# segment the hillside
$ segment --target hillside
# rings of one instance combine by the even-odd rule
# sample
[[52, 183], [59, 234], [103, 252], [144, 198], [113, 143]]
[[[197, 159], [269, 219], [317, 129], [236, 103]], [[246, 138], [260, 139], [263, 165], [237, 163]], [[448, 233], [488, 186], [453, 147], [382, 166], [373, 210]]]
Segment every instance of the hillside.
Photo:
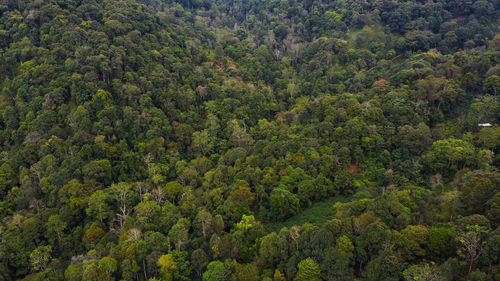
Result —
[[201, 280], [205, 281], [408, 280], [500, 280], [500, 2], [496, 0], [447, 1], [365, 0], [316, 1], [306, 0], [180, 0], [5, 0], [0, 3], [0, 280]]

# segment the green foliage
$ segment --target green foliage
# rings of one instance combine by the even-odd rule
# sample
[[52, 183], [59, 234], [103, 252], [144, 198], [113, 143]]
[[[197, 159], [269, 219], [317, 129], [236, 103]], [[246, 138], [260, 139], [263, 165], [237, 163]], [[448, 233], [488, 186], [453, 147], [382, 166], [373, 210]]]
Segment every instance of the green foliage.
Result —
[[70, 264], [66, 269], [64, 273], [64, 276], [66, 280], [73, 281], [78, 281], [82, 280], [82, 271], [81, 267], [78, 266], [73, 264]]
[[232, 279], [230, 280], [239, 281], [245, 281], [258, 280], [259, 278], [259, 272], [258, 268], [254, 265], [250, 264], [236, 264], [234, 268], [234, 272], [232, 275]]
[[229, 269], [225, 263], [218, 261], [213, 261], [208, 264], [207, 269], [203, 275], [203, 281], [220, 281], [231, 280], [229, 279], [231, 272], [231, 270]]
[[170, 254], [166, 254], [168, 255], [163, 255], [159, 258], [157, 262], [159, 269], [159, 270], [162, 275], [162, 279], [168, 281], [174, 280], [173, 279], [173, 273], [177, 268], [177, 262], [176, 264], [174, 257]]
[[[352, 1], [216, 1], [200, 0], [3, 1], [0, 10], [0, 280], [294, 280], [498, 280], [498, 227], [500, 223], [499, 129], [500, 119], [500, 46], [498, 1]], [[491, 127], [478, 127], [480, 123], [491, 123]]]
[[302, 260], [298, 265], [298, 272], [296, 277], [295, 280], [300, 281], [307, 281], [305, 280], [313, 281], [317, 281], [321, 280], [320, 275], [320, 270], [319, 266], [316, 261], [310, 258], [309, 258]]
[[447, 255], [450, 250], [450, 244], [453, 238], [452, 233], [449, 229], [442, 227], [437, 227], [429, 229], [428, 240], [428, 245], [429, 251], [432, 256], [442, 257]]
[[467, 141], [450, 138], [451, 139], [440, 140], [433, 143], [431, 147], [424, 156], [424, 160], [428, 163], [428, 165], [433, 172], [439, 172], [449, 175], [459, 170], [468, 166], [471, 167], [476, 167], [480, 163], [488, 162], [488, 159], [482, 159], [478, 158], [479, 154], [475, 148], [469, 143]]
[[426, 264], [422, 265], [413, 265], [408, 268], [404, 270], [403, 275], [404, 280], [407, 281], [421, 280], [432, 281], [437, 281], [444, 280], [444, 279], [440, 273], [433, 264]]
[[334, 203], [346, 201], [347, 197], [338, 196], [322, 201], [314, 203], [311, 207], [306, 209], [297, 215], [292, 217], [284, 222], [278, 223], [273, 223], [275, 222], [265, 224], [266, 229], [270, 232], [277, 232], [284, 227], [290, 228], [294, 225], [302, 225], [305, 223], [309, 223], [317, 225], [321, 225], [323, 224], [335, 215], [335, 208], [333, 207]]
[[30, 261], [31, 265], [35, 271], [44, 271], [51, 260], [52, 247], [50, 246], [39, 246], [31, 252], [30, 257]]

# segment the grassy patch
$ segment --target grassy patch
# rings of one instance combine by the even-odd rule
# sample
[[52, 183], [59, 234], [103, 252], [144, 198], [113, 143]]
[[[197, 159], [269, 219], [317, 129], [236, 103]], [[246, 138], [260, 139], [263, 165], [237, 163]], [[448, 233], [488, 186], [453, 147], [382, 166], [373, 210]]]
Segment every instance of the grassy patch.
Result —
[[319, 202], [314, 203], [310, 208], [304, 210], [296, 216], [292, 217], [287, 220], [283, 222], [277, 223], [269, 223], [265, 224], [265, 229], [269, 232], [278, 232], [284, 227], [288, 228], [294, 225], [301, 225], [307, 222], [317, 226], [321, 225], [330, 219], [334, 217], [335, 213], [333, 206], [336, 202], [346, 202], [348, 198], [341, 196], [335, 196]]

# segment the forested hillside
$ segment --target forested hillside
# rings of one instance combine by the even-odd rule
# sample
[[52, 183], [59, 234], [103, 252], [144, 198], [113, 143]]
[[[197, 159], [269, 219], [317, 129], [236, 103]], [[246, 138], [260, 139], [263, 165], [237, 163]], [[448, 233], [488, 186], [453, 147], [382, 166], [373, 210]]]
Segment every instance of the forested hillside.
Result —
[[288, 281], [353, 280], [500, 281], [500, 0], [320, 0], [5, 0], [0, 2], [0, 280], [119, 280]]

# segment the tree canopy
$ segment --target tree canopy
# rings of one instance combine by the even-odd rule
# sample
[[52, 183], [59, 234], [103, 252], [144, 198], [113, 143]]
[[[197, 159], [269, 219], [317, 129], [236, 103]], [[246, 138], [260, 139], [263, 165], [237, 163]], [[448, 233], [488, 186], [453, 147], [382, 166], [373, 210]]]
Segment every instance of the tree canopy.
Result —
[[447, 1], [279, 0], [253, 1], [163, 0], [5, 1], [0, 6], [0, 280], [433, 280], [499, 280], [500, 265], [500, 67], [499, 0]]

